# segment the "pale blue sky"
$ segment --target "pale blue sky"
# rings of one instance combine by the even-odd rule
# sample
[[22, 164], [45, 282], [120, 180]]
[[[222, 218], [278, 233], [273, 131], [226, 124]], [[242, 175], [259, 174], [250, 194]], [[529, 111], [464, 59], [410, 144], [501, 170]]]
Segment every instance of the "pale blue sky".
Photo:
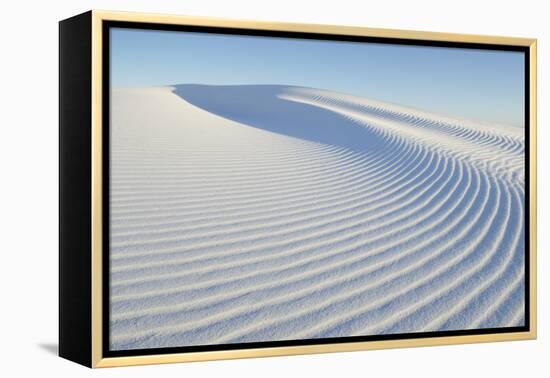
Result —
[[115, 86], [153, 86], [190, 83], [218, 85], [261, 84], [295, 85], [333, 90], [414, 107], [424, 110], [522, 127], [524, 126], [524, 53], [516, 52], [364, 43], [213, 34], [172, 31], [160, 31], [118, 28], [111, 28], [111, 83]]

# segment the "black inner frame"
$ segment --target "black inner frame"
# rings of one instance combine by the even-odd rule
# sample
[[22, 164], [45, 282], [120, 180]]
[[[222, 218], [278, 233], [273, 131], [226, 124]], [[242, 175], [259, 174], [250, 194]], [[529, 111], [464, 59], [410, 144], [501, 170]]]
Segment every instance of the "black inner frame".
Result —
[[[103, 184], [103, 218], [102, 223], [103, 239], [102, 243], [104, 254], [103, 259], [102, 290], [103, 320], [102, 351], [103, 357], [116, 357], [212, 351], [330, 344], [358, 342], [442, 337], [522, 332], [528, 332], [530, 328], [530, 250], [529, 231], [530, 209], [529, 205], [530, 181], [530, 60], [529, 47], [492, 44], [453, 42], [377, 37], [263, 30], [255, 30], [234, 28], [182, 25], [173, 25], [150, 23], [115, 21], [102, 21], [103, 44], [102, 49], [102, 98], [103, 150], [102, 154]], [[147, 30], [191, 32], [249, 36], [255, 36], [369, 43], [421, 46], [524, 52], [524, 85], [525, 185], [525, 278], [525, 326], [509, 327], [410, 333], [292, 340], [224, 344], [120, 350], [110, 350], [110, 198], [110, 27]]]

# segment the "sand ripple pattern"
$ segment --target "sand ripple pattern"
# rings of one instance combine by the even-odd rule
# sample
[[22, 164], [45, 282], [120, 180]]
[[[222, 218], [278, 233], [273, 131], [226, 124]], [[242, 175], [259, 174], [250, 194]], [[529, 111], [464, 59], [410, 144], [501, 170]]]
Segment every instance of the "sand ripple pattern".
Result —
[[317, 89], [280, 86], [214, 86], [184, 85], [176, 87], [116, 89], [112, 91], [111, 161], [110, 342], [113, 350], [433, 331], [478, 328], [519, 326], [524, 324], [524, 133], [519, 129], [441, 116], [377, 101]]

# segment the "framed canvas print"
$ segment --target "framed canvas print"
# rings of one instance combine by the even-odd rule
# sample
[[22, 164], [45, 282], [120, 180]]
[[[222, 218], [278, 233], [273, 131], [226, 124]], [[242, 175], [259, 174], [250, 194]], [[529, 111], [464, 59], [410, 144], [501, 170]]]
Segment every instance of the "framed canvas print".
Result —
[[87, 366], [98, 367], [430, 345], [528, 339], [536, 338], [536, 133], [536, 41], [532, 39], [277, 23], [92, 11], [60, 22], [60, 356]]

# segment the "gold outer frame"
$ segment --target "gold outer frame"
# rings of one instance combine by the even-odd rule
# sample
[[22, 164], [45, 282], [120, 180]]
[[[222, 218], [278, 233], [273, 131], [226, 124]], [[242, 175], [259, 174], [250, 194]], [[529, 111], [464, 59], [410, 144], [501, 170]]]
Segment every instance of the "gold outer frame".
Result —
[[[328, 25], [263, 22], [242, 20], [106, 11], [93, 10], [92, 15], [92, 258], [92, 367], [111, 367], [153, 364], [262, 357], [397, 348], [537, 339], [537, 322], [536, 286], [537, 280], [536, 247], [537, 237], [536, 226], [537, 170], [536, 159], [537, 155], [536, 140], [537, 103], [536, 72], [537, 39], [401, 30]], [[528, 47], [530, 56], [530, 103], [529, 113], [530, 137], [529, 144], [530, 148], [529, 201], [530, 205], [529, 234], [530, 322], [530, 331], [522, 332], [421, 338], [298, 346], [229, 350], [104, 358], [102, 354], [102, 261], [103, 257], [102, 244], [102, 205], [103, 201], [102, 184], [102, 158], [103, 154], [102, 137], [102, 21], [120, 21], [165, 24], [225, 27], [231, 28], [363, 36], [435, 41], [506, 45]]]

